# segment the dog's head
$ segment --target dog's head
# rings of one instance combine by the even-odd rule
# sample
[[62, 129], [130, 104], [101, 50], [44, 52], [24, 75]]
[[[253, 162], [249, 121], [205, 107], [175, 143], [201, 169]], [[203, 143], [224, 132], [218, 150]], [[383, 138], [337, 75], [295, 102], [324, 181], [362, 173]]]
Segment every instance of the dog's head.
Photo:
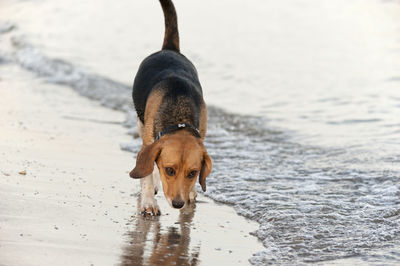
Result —
[[189, 194], [196, 182], [197, 176], [203, 190], [206, 191], [206, 179], [212, 169], [212, 162], [203, 144], [202, 140], [193, 136], [187, 132], [182, 130], [170, 135], [164, 136], [160, 139], [152, 144], [147, 146], [143, 146], [137, 157], [136, 167], [130, 173], [131, 178], [142, 178], [151, 174], [154, 169], [154, 162], [156, 162], [159, 170], [165, 196], [172, 207], [177, 208], [182, 208], [189, 199]]

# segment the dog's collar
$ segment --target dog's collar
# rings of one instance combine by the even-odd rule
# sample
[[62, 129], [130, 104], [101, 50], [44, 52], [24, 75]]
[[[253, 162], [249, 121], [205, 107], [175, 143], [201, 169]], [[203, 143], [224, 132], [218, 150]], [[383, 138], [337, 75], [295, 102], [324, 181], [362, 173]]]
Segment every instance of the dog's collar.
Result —
[[200, 133], [198, 129], [197, 128], [190, 124], [185, 123], [181, 123], [179, 124], [173, 125], [168, 127], [164, 130], [158, 133], [159, 134], [155, 137], [155, 141], [159, 140], [162, 136], [170, 132], [186, 128], [188, 128], [192, 130], [196, 137], [200, 138]]

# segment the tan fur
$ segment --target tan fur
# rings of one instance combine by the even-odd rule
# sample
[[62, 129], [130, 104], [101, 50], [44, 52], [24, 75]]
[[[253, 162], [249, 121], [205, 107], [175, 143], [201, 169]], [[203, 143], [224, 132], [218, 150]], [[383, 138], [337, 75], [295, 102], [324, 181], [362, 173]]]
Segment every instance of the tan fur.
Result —
[[[170, 203], [175, 199], [182, 199], [186, 204], [189, 200], [189, 195], [195, 185], [197, 177], [201, 172], [203, 165], [204, 157], [207, 154], [203, 142], [186, 131], [181, 130], [172, 135], [166, 137], [161, 152], [157, 161], [157, 165], [160, 171], [160, 176], [162, 183], [165, 196]], [[168, 176], [165, 170], [167, 167], [171, 167], [176, 171], [176, 175], [173, 177]], [[190, 172], [196, 170], [198, 175], [191, 179], [187, 177]]]
[[159, 90], [156, 90], [150, 94], [146, 104], [145, 115], [144, 120], [145, 122], [143, 132], [143, 136], [142, 138], [144, 147], [145, 146], [150, 145], [153, 143], [154, 139], [154, 128], [155, 118], [158, 110], [162, 102], [163, 97], [164, 93]]
[[[211, 171], [212, 167], [211, 161], [203, 144], [202, 140], [195, 137], [185, 130], [180, 130], [173, 134], [164, 136], [158, 141], [146, 146], [139, 152], [136, 166], [130, 175], [135, 178], [140, 178], [151, 174], [154, 169], [154, 162], [156, 161], [159, 170], [165, 197], [172, 206], [172, 200], [180, 200], [186, 203], [193, 202], [196, 196], [194, 188], [198, 176], [201, 186], [205, 192], [205, 180]], [[176, 175], [172, 177], [167, 175], [165, 168], [170, 167], [176, 171]], [[191, 171], [197, 171], [196, 177], [192, 178], [187, 177]], [[144, 132], [146, 135], [146, 126]]]
[[206, 136], [207, 128], [207, 108], [205, 103], [201, 106], [200, 113], [200, 124], [199, 129], [202, 140], [204, 140], [205, 136]]

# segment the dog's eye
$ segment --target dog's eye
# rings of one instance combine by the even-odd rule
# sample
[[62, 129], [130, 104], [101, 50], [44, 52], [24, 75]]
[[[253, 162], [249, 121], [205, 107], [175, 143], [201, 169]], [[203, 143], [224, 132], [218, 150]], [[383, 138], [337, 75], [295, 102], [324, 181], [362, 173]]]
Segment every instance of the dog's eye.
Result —
[[174, 169], [170, 167], [166, 167], [168, 168], [165, 168], [165, 171], [167, 175], [171, 176], [175, 176], [176, 173]]
[[198, 171], [194, 170], [190, 172], [187, 177], [190, 178], [194, 178], [197, 174], [197, 172]]

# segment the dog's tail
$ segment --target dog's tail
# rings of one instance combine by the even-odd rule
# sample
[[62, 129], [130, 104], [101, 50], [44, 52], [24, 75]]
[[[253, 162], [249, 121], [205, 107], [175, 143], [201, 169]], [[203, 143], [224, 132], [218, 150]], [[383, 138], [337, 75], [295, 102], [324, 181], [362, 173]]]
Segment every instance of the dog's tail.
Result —
[[171, 50], [179, 52], [180, 51], [179, 44], [179, 37], [177, 21], [177, 16], [174, 5], [173, 4], [171, 0], [159, 0], [161, 4], [163, 10], [165, 22], [165, 33], [164, 40], [162, 48], [164, 51], [164, 49]]

